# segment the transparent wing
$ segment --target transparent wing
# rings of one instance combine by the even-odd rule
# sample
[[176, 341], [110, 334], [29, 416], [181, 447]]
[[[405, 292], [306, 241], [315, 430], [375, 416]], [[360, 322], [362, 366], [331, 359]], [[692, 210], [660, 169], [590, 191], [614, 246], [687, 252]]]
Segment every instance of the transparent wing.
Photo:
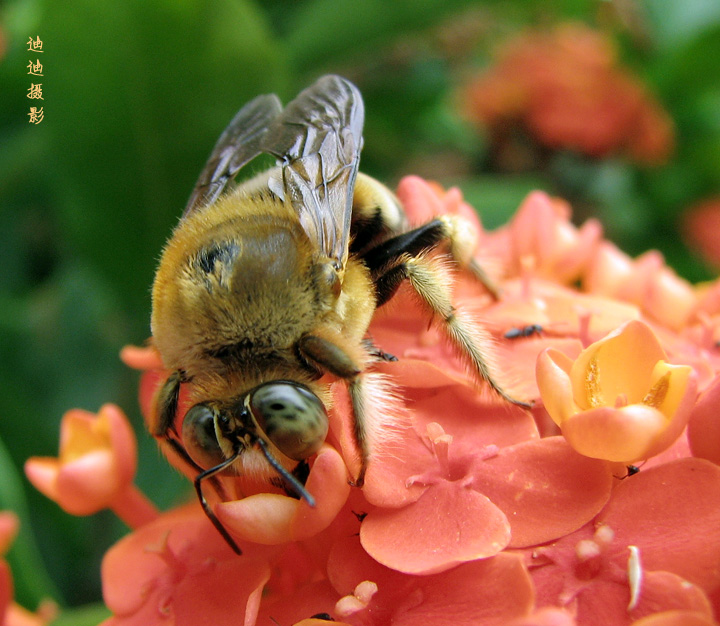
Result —
[[242, 167], [262, 152], [261, 142], [269, 127], [282, 111], [282, 106], [276, 95], [270, 94], [257, 97], [240, 109], [218, 140], [202, 172], [199, 177], [183, 214], [183, 218], [194, 211], [213, 202], [223, 193]]
[[321, 78], [314, 84], [302, 92], [288, 105], [263, 136], [260, 143], [262, 150], [277, 157], [281, 165], [277, 175], [271, 176], [269, 183], [270, 189], [281, 198], [289, 200], [298, 212], [302, 226], [310, 238], [328, 258], [337, 261], [339, 268], [344, 267], [347, 257], [354, 184], [358, 169], [364, 118], [364, 109], [361, 95], [355, 86], [341, 77], [330, 75]]

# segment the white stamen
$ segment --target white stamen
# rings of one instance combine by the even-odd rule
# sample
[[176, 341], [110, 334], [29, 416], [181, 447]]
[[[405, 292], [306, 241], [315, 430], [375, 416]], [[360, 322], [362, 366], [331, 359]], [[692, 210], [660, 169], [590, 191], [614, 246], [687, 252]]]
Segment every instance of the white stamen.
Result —
[[640, 598], [643, 574], [639, 549], [637, 546], [628, 546], [630, 553], [628, 560], [628, 578], [630, 589], [630, 601], [627, 608], [628, 612], [636, 608]]

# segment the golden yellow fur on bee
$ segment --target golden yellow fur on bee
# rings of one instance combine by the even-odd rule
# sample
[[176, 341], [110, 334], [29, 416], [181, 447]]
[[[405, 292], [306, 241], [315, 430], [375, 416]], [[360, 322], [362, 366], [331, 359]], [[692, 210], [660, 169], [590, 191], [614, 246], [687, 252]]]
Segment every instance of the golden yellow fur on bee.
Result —
[[[486, 382], [503, 398], [514, 401], [495, 381], [482, 344], [484, 336], [451, 304], [450, 275], [427, 254], [443, 245], [456, 263], [473, 271], [473, 242], [455, 216], [444, 216], [409, 231], [402, 207], [393, 193], [377, 181], [358, 172], [364, 114], [362, 98], [356, 87], [343, 78], [325, 75], [283, 108], [275, 95], [259, 96], [241, 109], [218, 140], [200, 176], [181, 219], [162, 253], [153, 288], [152, 334], [154, 342], [170, 374], [156, 395], [152, 433], [168, 453], [177, 455], [198, 474], [194, 482], [207, 517], [237, 553], [240, 549], [208, 505], [202, 490], [203, 481], [210, 481], [221, 499], [225, 493], [218, 478], [231, 475], [260, 477], [313, 505], [314, 500], [303, 485], [302, 470], [324, 442], [329, 426], [328, 410], [332, 400], [328, 379], [345, 382], [352, 410], [357, 459], [345, 459], [355, 484], [361, 487], [369, 459], [397, 427], [394, 393], [385, 377], [368, 370], [373, 361], [395, 359], [374, 345], [367, 332], [376, 309], [392, 298], [399, 285], [407, 280], [428, 312], [439, 323], [475, 377]], [[240, 169], [262, 152], [277, 157], [278, 165], [240, 185], [233, 182]], [[180, 388], [189, 384], [189, 407], [180, 407]], [[175, 420], [187, 408], [181, 426]]]

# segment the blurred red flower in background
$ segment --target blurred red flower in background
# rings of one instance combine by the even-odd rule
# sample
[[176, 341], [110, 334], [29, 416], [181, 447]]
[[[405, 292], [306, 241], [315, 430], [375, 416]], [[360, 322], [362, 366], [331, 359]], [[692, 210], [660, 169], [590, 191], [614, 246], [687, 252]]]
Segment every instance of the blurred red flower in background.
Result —
[[[306, 487], [318, 502], [314, 509], [270, 485], [222, 475], [229, 501], [210, 503], [244, 553], [236, 556], [195, 502], [148, 519], [106, 553], [102, 570], [105, 601], [114, 614], [103, 626], [168, 624], [263, 625], [320, 624], [324, 615], [351, 626], [392, 625], [570, 625], [711, 624], [720, 611], [720, 467], [718, 353], [713, 337], [720, 320], [720, 285], [699, 289], [680, 281], [681, 315], [662, 314], [663, 293], [679, 281], [657, 256], [651, 273], [609, 246], [597, 221], [573, 227], [568, 204], [536, 191], [527, 198], [511, 224], [490, 233], [469, 213], [482, 255], [491, 255], [501, 297], [495, 301], [475, 280], [459, 271], [454, 297], [460, 309], [476, 317], [494, 338], [498, 376], [513, 395], [535, 402], [531, 411], [510, 405], [475, 387], [462, 365], [407, 290], [376, 314], [370, 330], [375, 343], [400, 359], [376, 364], [372, 376], [384, 376], [394, 385], [405, 416], [369, 467], [363, 490], [349, 488], [347, 467], [354, 458], [346, 438], [352, 421], [343, 385], [333, 385], [334, 402], [327, 442], [312, 460]], [[401, 182], [398, 192], [414, 223], [448, 211], [463, 215], [470, 209], [457, 190], [446, 191], [412, 176]], [[124, 361], [143, 369], [140, 402], [147, 419], [153, 395], [164, 375], [152, 348], [125, 350]], [[606, 435], [601, 453], [586, 449], [599, 432]], [[624, 463], [648, 461], [632, 476]], [[628, 281], [642, 286], [642, 293], [622, 287]], [[171, 452], [167, 458], [192, 477]], [[61, 501], [59, 492], [44, 491]]]
[[463, 107], [466, 117], [488, 130], [496, 150], [502, 150], [514, 132], [523, 131], [543, 146], [554, 150], [567, 149], [598, 158], [619, 154], [643, 164], [664, 163], [674, 148], [674, 133], [672, 121], [656, 100], [650, 95], [637, 78], [619, 66], [612, 44], [602, 33], [580, 24], [563, 24], [551, 30], [528, 31], [508, 41], [499, 53], [497, 63], [468, 85], [463, 93]]
[[688, 246], [693, 250], [697, 251], [704, 260], [715, 268], [720, 267], [720, 197], [712, 197], [701, 201], [688, 208], [683, 217], [683, 230]]

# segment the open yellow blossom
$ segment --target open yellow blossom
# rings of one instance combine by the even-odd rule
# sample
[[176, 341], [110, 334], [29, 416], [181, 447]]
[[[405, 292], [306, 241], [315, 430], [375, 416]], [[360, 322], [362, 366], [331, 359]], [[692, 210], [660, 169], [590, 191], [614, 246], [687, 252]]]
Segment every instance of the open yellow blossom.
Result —
[[132, 427], [123, 412], [115, 405], [105, 404], [97, 414], [77, 409], [68, 411], [62, 419], [59, 457], [32, 457], [26, 462], [25, 469], [27, 477], [36, 488], [68, 512], [75, 515], [89, 515], [110, 507], [131, 527], [136, 527], [148, 522], [158, 514], [155, 508], [133, 484], [137, 462], [136, 442]]
[[687, 423], [690, 409], [696, 397], [696, 382], [690, 366], [669, 364], [664, 351], [650, 328], [642, 322], [633, 320], [586, 348], [575, 361], [555, 349], [548, 349], [539, 355], [537, 365], [537, 382], [546, 409], [572, 447], [582, 454], [590, 457], [629, 463], [649, 458], [666, 449], [679, 437]]

